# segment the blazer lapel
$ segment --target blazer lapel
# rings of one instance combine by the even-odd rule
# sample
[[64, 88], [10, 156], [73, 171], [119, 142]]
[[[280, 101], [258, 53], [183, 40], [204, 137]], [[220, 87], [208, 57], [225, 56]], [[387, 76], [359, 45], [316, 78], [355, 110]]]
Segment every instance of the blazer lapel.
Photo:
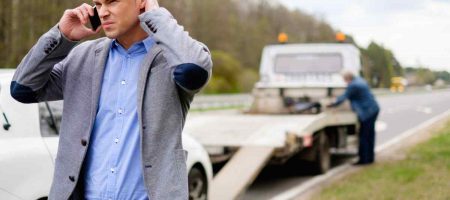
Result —
[[141, 64], [139, 73], [139, 77], [137, 93], [137, 104], [138, 108], [137, 109], [139, 118], [140, 118], [142, 109], [143, 107], [143, 100], [146, 86], [148, 78], [149, 70], [151, 69], [152, 63], [155, 58], [162, 50], [162, 49], [155, 44], [152, 47], [145, 57], [142, 63]]
[[[108, 57], [109, 52], [111, 43], [111, 39], [107, 39], [104, 43], [99, 43], [96, 47], [94, 61], [94, 65], [92, 69], [92, 83], [91, 108], [92, 108], [91, 112], [91, 116], [94, 121], [97, 112], [100, 94], [101, 94], [101, 89], [104, 71], [105, 70], [106, 60]], [[91, 125], [93, 124], [92, 122]]]

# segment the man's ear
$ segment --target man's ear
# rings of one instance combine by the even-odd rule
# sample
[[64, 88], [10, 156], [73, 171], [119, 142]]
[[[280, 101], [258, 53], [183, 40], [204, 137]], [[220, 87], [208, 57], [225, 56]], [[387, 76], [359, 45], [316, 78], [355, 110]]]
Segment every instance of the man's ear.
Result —
[[140, 12], [141, 14], [145, 12], [145, 8], [146, 6], [147, 0], [137, 0], [138, 8], [139, 6]]
[[148, 0], [138, 0], [139, 6], [139, 7], [141, 10], [145, 10], [146, 5], [147, 1]]

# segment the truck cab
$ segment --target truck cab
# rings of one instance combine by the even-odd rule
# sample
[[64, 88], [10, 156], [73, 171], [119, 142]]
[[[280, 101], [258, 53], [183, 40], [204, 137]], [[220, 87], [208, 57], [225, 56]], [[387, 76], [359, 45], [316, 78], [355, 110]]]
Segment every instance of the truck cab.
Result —
[[279, 114], [296, 113], [307, 110], [307, 108], [315, 108], [315, 113], [320, 112], [320, 108], [323, 103], [330, 100], [330, 98], [342, 93], [346, 85], [341, 76], [342, 71], [351, 71], [357, 76], [361, 68], [360, 56], [360, 52], [354, 45], [348, 44], [286, 44], [284, 45], [270, 45], [265, 47], [262, 54], [260, 69], [260, 81], [256, 83], [253, 92], [254, 100], [251, 112], [258, 113]]

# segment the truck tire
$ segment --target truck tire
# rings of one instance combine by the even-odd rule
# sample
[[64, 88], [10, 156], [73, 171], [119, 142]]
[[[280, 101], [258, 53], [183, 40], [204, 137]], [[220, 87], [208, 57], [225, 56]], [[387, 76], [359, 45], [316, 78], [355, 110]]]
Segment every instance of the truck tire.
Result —
[[314, 161], [313, 162], [313, 173], [316, 174], [323, 174], [327, 172], [330, 168], [331, 157], [330, 150], [330, 143], [328, 138], [326, 134], [322, 132], [323, 133], [319, 133], [319, 135], [315, 143], [316, 147], [316, 157]]

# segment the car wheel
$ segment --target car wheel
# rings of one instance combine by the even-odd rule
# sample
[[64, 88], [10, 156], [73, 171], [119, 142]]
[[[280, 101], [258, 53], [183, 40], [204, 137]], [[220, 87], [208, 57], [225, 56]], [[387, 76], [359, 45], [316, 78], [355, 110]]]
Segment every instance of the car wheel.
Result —
[[207, 198], [207, 179], [206, 177], [199, 168], [195, 167], [193, 167], [190, 171], [188, 176], [189, 192], [189, 200], [206, 200]]

